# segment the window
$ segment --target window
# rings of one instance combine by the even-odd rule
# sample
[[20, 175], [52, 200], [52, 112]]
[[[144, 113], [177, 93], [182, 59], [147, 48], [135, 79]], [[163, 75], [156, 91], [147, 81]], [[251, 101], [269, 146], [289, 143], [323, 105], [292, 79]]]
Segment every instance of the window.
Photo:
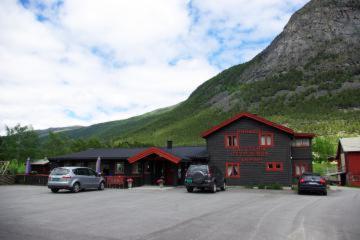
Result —
[[292, 146], [295, 147], [309, 147], [310, 145], [310, 139], [305, 138], [303, 139], [294, 139], [292, 142]]
[[225, 146], [229, 148], [235, 148], [239, 146], [238, 136], [236, 134], [233, 134], [229, 135], [225, 135]]
[[116, 167], [115, 172], [119, 174], [123, 174], [124, 172], [124, 162], [118, 162], [117, 164], [116, 162]]
[[283, 163], [281, 162], [267, 162], [266, 165], [266, 171], [283, 171]]
[[295, 176], [299, 176], [303, 174], [304, 172], [308, 171], [308, 164], [304, 163], [295, 163], [294, 166], [294, 174]]
[[226, 177], [229, 178], [240, 178], [240, 163], [233, 163], [227, 162], [226, 165]]
[[263, 132], [262, 134], [261, 132], [260, 139], [260, 145], [263, 146], [273, 146], [273, 134], [271, 133]]
[[137, 174], [142, 173], [142, 166], [141, 164], [137, 162], [138, 163], [134, 163], [132, 166], [132, 173]]

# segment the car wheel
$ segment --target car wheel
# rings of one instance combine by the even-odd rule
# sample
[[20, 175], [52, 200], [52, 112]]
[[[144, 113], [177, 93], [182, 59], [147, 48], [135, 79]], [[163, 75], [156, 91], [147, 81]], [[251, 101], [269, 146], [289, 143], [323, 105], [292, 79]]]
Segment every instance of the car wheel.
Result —
[[226, 182], [224, 180], [223, 185], [221, 188], [222, 191], [225, 191], [226, 189]]
[[325, 196], [327, 195], [327, 191], [325, 190], [323, 193], [324, 197]]
[[217, 190], [216, 183], [213, 183], [212, 188], [211, 186], [211, 191], [212, 193], [216, 193]]
[[105, 186], [104, 182], [101, 182], [99, 185], [98, 190], [104, 190]]
[[194, 192], [193, 191], [193, 187], [187, 187], [187, 191], [190, 193]]
[[81, 190], [80, 185], [77, 181], [76, 184], [75, 182], [72, 188], [72, 192], [77, 193]]
[[302, 195], [302, 191], [300, 190], [298, 190], [298, 195]]
[[56, 193], [60, 190], [58, 189], [53, 188], [53, 189], [50, 190], [54, 193]]

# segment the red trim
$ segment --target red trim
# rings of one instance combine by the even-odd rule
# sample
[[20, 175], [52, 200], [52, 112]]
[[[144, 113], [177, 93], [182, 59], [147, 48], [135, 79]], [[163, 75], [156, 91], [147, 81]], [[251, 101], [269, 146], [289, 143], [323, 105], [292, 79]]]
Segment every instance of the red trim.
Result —
[[[238, 162], [226, 162], [225, 165], [225, 177], [228, 178], [240, 178], [240, 163]], [[238, 174], [234, 176], [229, 176], [228, 173], [228, 166], [237, 166], [238, 170]]]
[[129, 163], [133, 163], [152, 154], [155, 154], [172, 162], [176, 164], [178, 164], [181, 160], [182, 159], [169, 153], [165, 151], [155, 147], [151, 147], [127, 159]]
[[[265, 132], [260, 131], [259, 133], [259, 137], [258, 142], [259, 140], [259, 146], [267, 148], [268, 147], [273, 147], [274, 145], [274, 134], [272, 132], [268, 132], [264, 131]], [[270, 136], [271, 138], [271, 144], [269, 145], [267, 145], [267, 140], [265, 137], [265, 145], [263, 145], [261, 144], [261, 140], [262, 136]]]
[[297, 138], [314, 138], [316, 135], [312, 133], [294, 133], [294, 137]]
[[228, 125], [241, 118], [242, 118], [246, 117], [265, 124], [273, 127], [285, 132], [293, 135], [294, 133], [295, 132], [291, 129], [268, 120], [253, 114], [245, 112], [243, 112], [223, 122], [204, 132], [203, 132], [201, 136], [204, 138], [206, 138], [213, 133]]
[[[275, 172], [283, 171], [283, 163], [281, 162], [266, 162], [266, 171]], [[269, 166], [271, 165], [272, 167]], [[277, 167], [278, 166], [280, 167]]]

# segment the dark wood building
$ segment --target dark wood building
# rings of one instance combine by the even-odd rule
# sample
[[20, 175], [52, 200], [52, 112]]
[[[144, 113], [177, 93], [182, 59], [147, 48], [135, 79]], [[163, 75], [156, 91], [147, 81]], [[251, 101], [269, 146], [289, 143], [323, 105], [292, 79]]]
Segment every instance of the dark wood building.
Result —
[[57, 157], [49, 158], [53, 167], [58, 166], [68, 166], [72, 165], [87, 166], [95, 169], [96, 158], [101, 157], [101, 170], [106, 175], [118, 175], [140, 179], [139, 184], [154, 184], [159, 177], [164, 177], [167, 185], [183, 184], [184, 176], [189, 164], [197, 162], [208, 162], [218, 167], [227, 179], [227, 184], [234, 185], [265, 184], [278, 183], [284, 185], [290, 185], [295, 177], [306, 171], [312, 171], [312, 160], [311, 141], [314, 136], [313, 134], [297, 133], [286, 127], [272, 122], [253, 114], [247, 113], [241, 113], [228, 120], [223, 122], [203, 133], [202, 137], [206, 139], [206, 146], [184, 147], [173, 147], [170, 140], [166, 147], [102, 149], [90, 149], [85, 151]]
[[241, 113], [228, 120], [223, 122], [203, 133], [202, 135], [206, 140], [209, 157], [209, 162], [211, 162], [223, 171], [230, 185], [272, 184], [277, 183], [284, 185], [290, 185], [295, 177], [306, 171], [312, 171], [312, 158], [311, 141], [315, 134], [296, 133], [291, 129], [275, 123], [253, 114], [247, 113]]

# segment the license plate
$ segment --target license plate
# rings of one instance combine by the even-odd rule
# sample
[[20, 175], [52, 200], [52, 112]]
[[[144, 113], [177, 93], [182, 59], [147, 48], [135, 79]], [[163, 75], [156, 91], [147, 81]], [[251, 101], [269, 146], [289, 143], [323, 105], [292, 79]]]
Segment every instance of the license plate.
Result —
[[314, 182], [309, 182], [310, 185], [318, 185], [318, 183]]
[[55, 181], [59, 181], [61, 179], [59, 178], [53, 178], [50, 180]]
[[185, 179], [185, 182], [188, 183], [192, 183], [192, 179]]

